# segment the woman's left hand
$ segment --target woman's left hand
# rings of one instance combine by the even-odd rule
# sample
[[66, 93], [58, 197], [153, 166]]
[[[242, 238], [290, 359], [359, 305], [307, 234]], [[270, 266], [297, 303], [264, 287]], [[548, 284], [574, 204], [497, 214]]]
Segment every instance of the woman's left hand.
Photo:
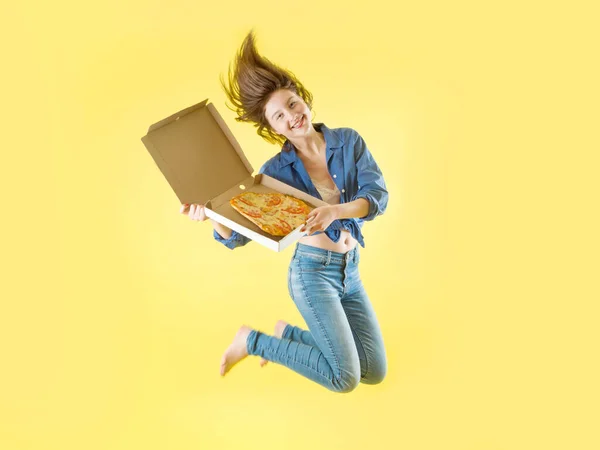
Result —
[[326, 206], [321, 206], [314, 209], [307, 215], [307, 223], [301, 230], [302, 232], [306, 230], [308, 235], [318, 231], [325, 231], [333, 221], [337, 219], [337, 215], [335, 205], [328, 205]]

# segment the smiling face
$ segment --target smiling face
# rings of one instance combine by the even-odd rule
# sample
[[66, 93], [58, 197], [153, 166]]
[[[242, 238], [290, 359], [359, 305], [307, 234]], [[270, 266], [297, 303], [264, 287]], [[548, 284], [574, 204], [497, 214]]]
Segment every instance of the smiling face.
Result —
[[294, 92], [288, 89], [281, 89], [274, 92], [270, 97], [265, 107], [265, 116], [272, 129], [277, 133], [287, 138], [292, 142], [295, 138], [305, 136], [311, 132], [312, 128], [312, 115], [310, 109], [301, 97]]

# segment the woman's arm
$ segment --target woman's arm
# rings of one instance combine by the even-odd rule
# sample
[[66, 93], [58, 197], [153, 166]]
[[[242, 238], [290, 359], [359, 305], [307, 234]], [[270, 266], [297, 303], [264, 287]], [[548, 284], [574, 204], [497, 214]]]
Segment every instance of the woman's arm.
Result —
[[335, 212], [336, 219], [357, 218], [361, 218], [366, 217], [369, 212], [369, 201], [365, 198], [359, 198], [355, 200], [347, 203], [331, 205]]
[[359, 187], [357, 194], [353, 197], [355, 201], [361, 198], [367, 199], [369, 206], [368, 214], [360, 217], [366, 221], [372, 220], [377, 216], [383, 214], [387, 207], [388, 201], [388, 193], [384, 179], [381, 171], [362, 137], [354, 130], [356, 134], [356, 141], [354, 147], [357, 170], [357, 180]]
[[213, 225], [214, 230], [225, 240], [230, 239], [232, 234], [232, 230], [224, 225], [219, 223], [212, 219], [210, 219]]
[[307, 224], [301, 230], [302, 232], [307, 231], [309, 235], [314, 232], [326, 230], [330, 226], [332, 222], [338, 219], [353, 218], [364, 218], [369, 212], [370, 207], [368, 199], [360, 198], [347, 203], [321, 206], [314, 209], [307, 215]]
[[[251, 240], [212, 219], [210, 219], [214, 229], [213, 234], [214, 239], [231, 249], [245, 245]], [[206, 221], [208, 217], [205, 212], [204, 205], [198, 204], [183, 204], [180, 209], [180, 213], [189, 215], [192, 220], [201, 221]]]

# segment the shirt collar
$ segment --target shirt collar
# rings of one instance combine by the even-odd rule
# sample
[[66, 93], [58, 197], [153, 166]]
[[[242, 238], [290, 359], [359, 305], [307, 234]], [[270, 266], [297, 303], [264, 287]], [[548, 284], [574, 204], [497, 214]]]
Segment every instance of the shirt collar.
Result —
[[[326, 143], [326, 159], [328, 162], [333, 150], [343, 147], [343, 141], [339, 138], [337, 134], [322, 123], [314, 123], [313, 125], [316, 130], [323, 133]], [[282, 167], [287, 165], [296, 163], [299, 159], [295, 148], [289, 140], [286, 140], [282, 148], [280, 160]]]

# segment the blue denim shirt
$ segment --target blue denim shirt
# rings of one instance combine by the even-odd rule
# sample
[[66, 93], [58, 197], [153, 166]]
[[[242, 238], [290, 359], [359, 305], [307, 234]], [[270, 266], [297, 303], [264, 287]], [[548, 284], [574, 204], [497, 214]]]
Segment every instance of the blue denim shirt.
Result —
[[[367, 147], [362, 137], [352, 128], [338, 128], [330, 129], [322, 123], [313, 123], [315, 129], [323, 133], [326, 143], [326, 158], [328, 170], [340, 192], [340, 205], [363, 197], [369, 201], [369, 213], [362, 218], [339, 219], [332, 222], [330, 226], [324, 231], [333, 242], [339, 242], [342, 230], [348, 230], [361, 246], [365, 247], [363, 236], [361, 231], [364, 221], [372, 220], [377, 216], [384, 213], [388, 202], [388, 193], [382, 173]], [[280, 152], [264, 163], [259, 172], [269, 176], [305, 192], [317, 198], [322, 199], [292, 144], [287, 140]], [[224, 239], [213, 229], [214, 238], [231, 249], [247, 244], [250, 239], [233, 230], [230, 239]], [[311, 235], [323, 233], [319, 231]]]

